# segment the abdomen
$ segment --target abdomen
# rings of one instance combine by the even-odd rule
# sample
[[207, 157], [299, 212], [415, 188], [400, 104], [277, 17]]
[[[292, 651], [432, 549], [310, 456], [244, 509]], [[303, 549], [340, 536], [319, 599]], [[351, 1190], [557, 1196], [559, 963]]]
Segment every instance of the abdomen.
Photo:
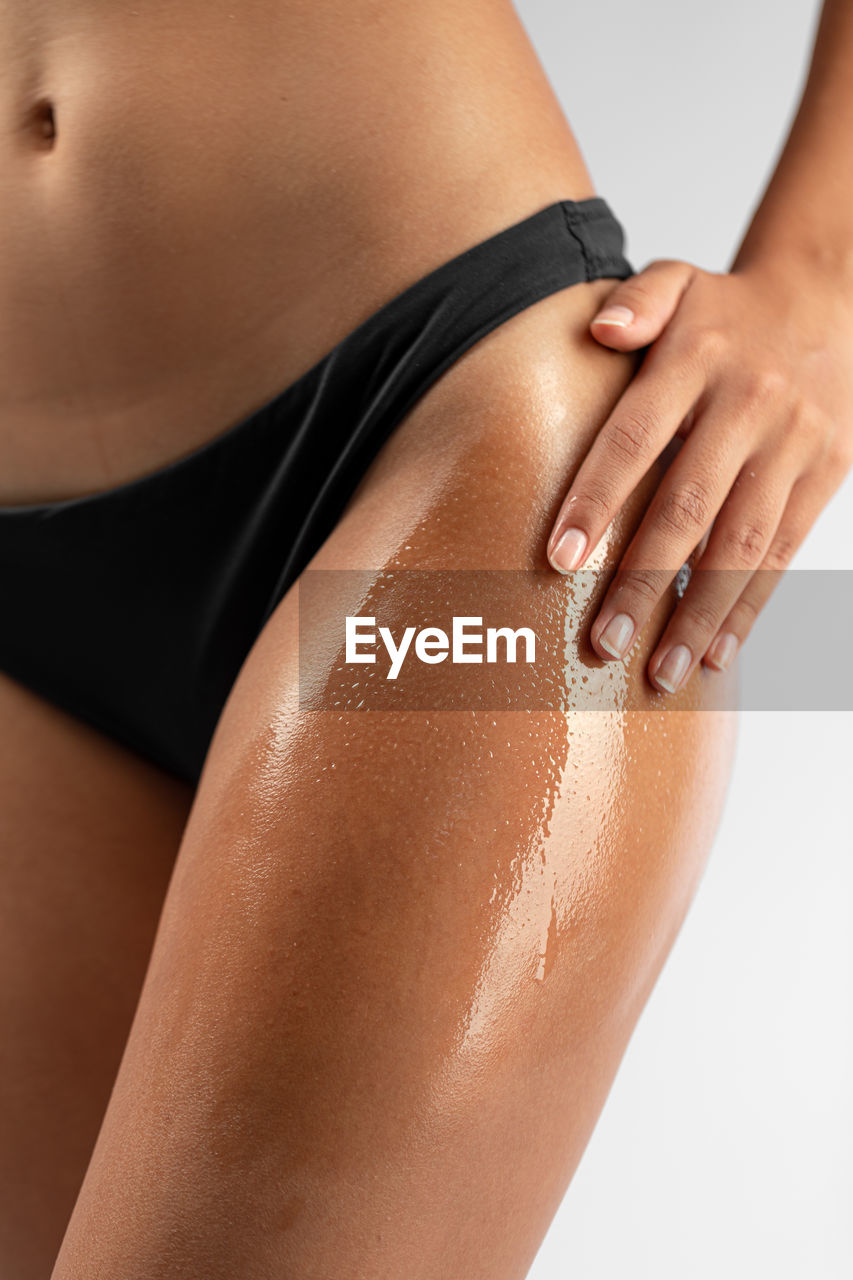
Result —
[[499, 0], [391, 4], [280, 2], [68, 3], [5, 6], [0, 21], [0, 349], [0, 503], [48, 500], [109, 487], [166, 462], [218, 434], [293, 380], [388, 298], [451, 256], [557, 198], [581, 198], [594, 190], [577, 147], [511, 5]]

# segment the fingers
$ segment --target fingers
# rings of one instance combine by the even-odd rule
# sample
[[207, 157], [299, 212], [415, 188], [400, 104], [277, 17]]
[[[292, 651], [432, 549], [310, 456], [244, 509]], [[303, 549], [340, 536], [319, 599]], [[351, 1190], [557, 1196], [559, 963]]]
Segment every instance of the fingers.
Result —
[[703, 664], [712, 670], [723, 671], [728, 669], [800, 545], [844, 477], [825, 470], [802, 477], [795, 482], [780, 523], [767, 553], [756, 571], [748, 578], [736, 600], [714, 630], [714, 636], [703, 655]]
[[550, 565], [562, 574], [577, 569], [590, 554], [617, 513], [676, 432], [703, 389], [706, 375], [697, 364], [682, 364], [680, 377], [674, 376], [671, 356], [665, 351], [665, 339], [636, 374], [599, 431], [579, 469], [558, 514], [546, 548]]
[[[758, 592], [770, 593], [779, 574], [754, 574], [759, 566], [777, 564], [781, 573], [783, 557], [793, 553], [788, 527], [783, 522], [797, 474], [797, 464], [793, 457], [783, 458], [778, 451], [747, 460], [714, 523], [706, 548], [648, 664], [649, 679], [662, 691], [674, 694], [687, 682], [696, 664], [701, 661], [740, 599], [751, 590], [753, 600]], [[737, 650], [737, 641], [721, 637], [716, 653], [720, 670], [730, 664]]]
[[[743, 443], [736, 428], [737, 416], [731, 405], [718, 400], [703, 418], [666, 473], [609, 586], [589, 635], [594, 648], [602, 658], [623, 658], [672, 579], [698, 545], [728, 497], [743, 464]], [[675, 676], [686, 675], [685, 655], [681, 647], [671, 660]], [[662, 673], [661, 682], [669, 681], [672, 677], [669, 666]]]
[[671, 319], [696, 268], [687, 262], [666, 259], [654, 261], [641, 271], [616, 286], [590, 324], [591, 334], [602, 344], [624, 351], [631, 350], [647, 345], [659, 337]]
[[[617, 569], [590, 632], [591, 644], [602, 659], [623, 659], [678, 570], [688, 561], [699, 563], [648, 665], [649, 678], [662, 691], [677, 692], [698, 663], [721, 670], [730, 664], [791, 557], [852, 463], [849, 425], [843, 422], [843, 398], [822, 345], [800, 357], [797, 348], [762, 350], [758, 337], [766, 313], [741, 285], [678, 261], [660, 260], [615, 287], [590, 326], [597, 341], [623, 351], [645, 347], [644, 360], [590, 446], [561, 507], [548, 541], [547, 555], [552, 567], [565, 574], [582, 567], [624, 504], [668, 446], [683, 440]], [[740, 322], [749, 342], [736, 342]]]

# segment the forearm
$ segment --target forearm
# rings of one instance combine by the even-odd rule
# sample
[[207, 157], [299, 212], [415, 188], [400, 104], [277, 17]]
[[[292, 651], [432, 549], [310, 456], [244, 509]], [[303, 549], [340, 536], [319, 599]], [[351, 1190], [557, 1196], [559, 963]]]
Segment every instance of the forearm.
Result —
[[853, 280], [853, 66], [853, 0], [824, 0], [815, 38], [810, 68], [794, 121], [776, 167], [736, 255], [732, 268], [739, 269], [783, 254], [803, 257]]

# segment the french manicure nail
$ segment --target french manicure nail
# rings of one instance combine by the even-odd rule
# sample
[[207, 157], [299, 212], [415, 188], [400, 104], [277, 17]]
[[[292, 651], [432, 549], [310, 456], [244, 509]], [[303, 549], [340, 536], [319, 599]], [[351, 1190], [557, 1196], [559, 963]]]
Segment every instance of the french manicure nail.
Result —
[[625, 306], [614, 304], [613, 306], [602, 309], [593, 319], [593, 323], [607, 324], [625, 328], [632, 323], [635, 317], [633, 311]]
[[625, 654], [634, 631], [634, 620], [628, 615], [620, 612], [611, 618], [599, 637], [599, 644], [608, 653], [615, 658], [621, 659]]
[[690, 665], [692, 658], [691, 650], [685, 644], [679, 644], [670, 649], [657, 669], [653, 677], [656, 683], [669, 693], [676, 693]]
[[717, 669], [721, 671], [727, 670], [736, 653], [738, 645], [737, 637], [731, 633], [723, 633], [717, 637], [706, 655], [706, 661], [712, 664]]
[[578, 528], [569, 528], [563, 533], [554, 546], [549, 556], [549, 562], [558, 572], [567, 573], [577, 568], [582, 560], [586, 550], [588, 540], [586, 535]]

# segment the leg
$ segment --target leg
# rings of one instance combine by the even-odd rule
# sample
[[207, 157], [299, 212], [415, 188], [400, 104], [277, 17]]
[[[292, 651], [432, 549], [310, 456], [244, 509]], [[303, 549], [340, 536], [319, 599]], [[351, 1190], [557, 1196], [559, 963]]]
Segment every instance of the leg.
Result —
[[0, 1272], [10, 1280], [42, 1280], [50, 1273], [87, 1166], [133, 1016], [165, 891], [192, 797], [191, 791], [146, 765], [4, 676], [0, 678], [0, 989], [3, 1055], [0, 1064]]
[[[523, 1277], [584, 1149], [633, 1027], [688, 907], [715, 830], [731, 757], [731, 718], [716, 709], [728, 678], [696, 681], [679, 699], [681, 710], [659, 711], [641, 676], [653, 636], [639, 645], [623, 686], [634, 709], [622, 712], [308, 713], [296, 706], [297, 610], [291, 591], [258, 639], [223, 711], [185, 833], [117, 1085], [54, 1274], [54, 1280], [208, 1276], [438, 1280], [451, 1274], [502, 1280]], [[572, 467], [633, 370], [633, 361], [596, 348], [583, 331], [607, 282], [572, 287], [532, 307], [483, 340], [434, 387], [389, 442], [314, 563], [316, 567], [542, 568], [547, 530]], [[600, 558], [611, 566], [639, 513], [640, 494]]]

